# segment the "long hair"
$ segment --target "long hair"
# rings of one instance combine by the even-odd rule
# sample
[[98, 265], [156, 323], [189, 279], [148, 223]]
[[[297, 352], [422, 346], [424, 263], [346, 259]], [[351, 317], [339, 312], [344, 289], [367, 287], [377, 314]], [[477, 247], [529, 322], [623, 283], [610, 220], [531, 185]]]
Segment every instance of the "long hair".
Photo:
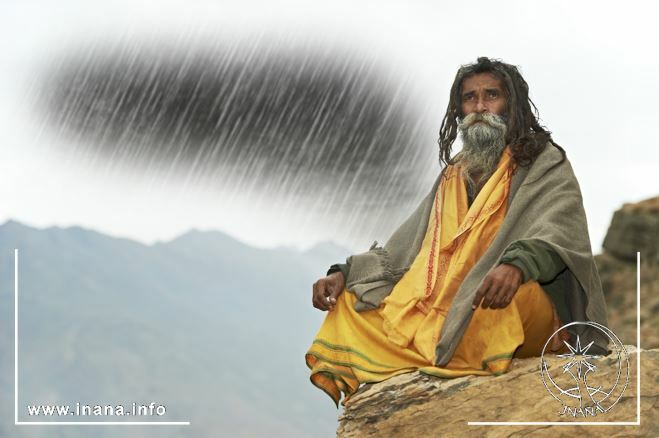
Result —
[[563, 156], [561, 162], [565, 161], [565, 150], [552, 140], [550, 131], [546, 130], [539, 122], [539, 113], [536, 106], [529, 97], [529, 87], [516, 66], [504, 63], [500, 60], [490, 59], [486, 57], [479, 57], [476, 63], [462, 66], [457, 73], [451, 89], [448, 106], [440, 128], [439, 147], [439, 161], [445, 165], [454, 163], [451, 153], [453, 144], [457, 136], [459, 122], [465, 115], [461, 112], [462, 92], [462, 85], [465, 79], [479, 73], [490, 73], [502, 81], [505, 91], [507, 100], [505, 113], [507, 129], [505, 141], [510, 146], [513, 158], [519, 166], [530, 166], [549, 142], [560, 151]]

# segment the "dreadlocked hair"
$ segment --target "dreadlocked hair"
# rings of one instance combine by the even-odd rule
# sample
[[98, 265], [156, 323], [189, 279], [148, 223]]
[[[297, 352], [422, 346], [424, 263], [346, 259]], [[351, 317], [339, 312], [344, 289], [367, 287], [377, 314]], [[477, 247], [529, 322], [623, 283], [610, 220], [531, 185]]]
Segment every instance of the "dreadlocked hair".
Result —
[[440, 128], [439, 147], [439, 160], [442, 165], [454, 164], [454, 160], [451, 156], [452, 146], [457, 136], [459, 120], [464, 117], [461, 110], [462, 85], [465, 79], [478, 73], [489, 73], [500, 79], [504, 86], [507, 100], [506, 107], [506, 121], [507, 129], [505, 141], [510, 146], [513, 158], [519, 166], [530, 166], [549, 142], [561, 151], [562, 157], [561, 162], [565, 161], [565, 152], [563, 148], [554, 142], [549, 131], [539, 124], [539, 113], [537, 108], [529, 97], [529, 87], [516, 66], [505, 63], [499, 60], [479, 57], [476, 63], [461, 66], [457, 73], [451, 89], [448, 106]]

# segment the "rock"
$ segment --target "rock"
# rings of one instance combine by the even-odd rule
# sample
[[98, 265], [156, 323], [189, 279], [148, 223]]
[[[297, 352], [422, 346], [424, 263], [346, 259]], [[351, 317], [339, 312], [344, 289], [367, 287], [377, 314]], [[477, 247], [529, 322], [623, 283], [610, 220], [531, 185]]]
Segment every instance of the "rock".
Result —
[[634, 204], [626, 204], [619, 210], [615, 212], [602, 246], [610, 254], [622, 260], [636, 261], [636, 252], [640, 251], [645, 259], [652, 263], [659, 263], [659, 196]]
[[[561, 404], [548, 393], [539, 374], [540, 358], [533, 358], [514, 360], [509, 373], [496, 377], [469, 376], [455, 379], [442, 379], [414, 372], [397, 376], [383, 382], [363, 385], [347, 403], [339, 421], [337, 436], [345, 438], [370, 436], [381, 437], [409, 436], [414, 437], [476, 437], [485, 436], [500, 437], [533, 435], [538, 436], [659, 436], [659, 350], [641, 350], [641, 426], [469, 426], [467, 421], [578, 421], [579, 419], [560, 417]], [[634, 347], [628, 347], [630, 367], [630, 382], [619, 402], [608, 412], [580, 421], [636, 421], [636, 366], [637, 352]], [[614, 360], [611, 356], [593, 360], [603, 378], [613, 377], [615, 367], [607, 366]]]
[[595, 257], [608, 307], [609, 327], [619, 336], [623, 343], [636, 344], [636, 252], [641, 251], [641, 331], [642, 347], [648, 349], [659, 348], [659, 269], [659, 196], [634, 204], [626, 204], [615, 213], [603, 244], [604, 253]]
[[[636, 325], [636, 278], [637, 272], [636, 263], [623, 262], [607, 253], [596, 256], [596, 262], [599, 271], [608, 308], [608, 327], [619, 336], [623, 343], [636, 343], [637, 330]], [[640, 283], [641, 289], [641, 346], [648, 349], [659, 348], [659, 298], [659, 264], [651, 264], [642, 258]]]

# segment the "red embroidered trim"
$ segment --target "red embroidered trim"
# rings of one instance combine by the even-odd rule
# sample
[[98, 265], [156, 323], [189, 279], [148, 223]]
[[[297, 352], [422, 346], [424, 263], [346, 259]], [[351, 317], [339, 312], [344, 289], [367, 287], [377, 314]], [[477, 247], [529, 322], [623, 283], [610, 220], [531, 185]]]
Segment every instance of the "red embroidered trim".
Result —
[[439, 184], [438, 191], [435, 198], [435, 218], [435, 226], [433, 232], [433, 237], [431, 247], [430, 249], [429, 262], [427, 270], [427, 279], [426, 286], [425, 295], [424, 299], [429, 297], [432, 292], [432, 283], [434, 271], [434, 261], [435, 251], [437, 239], [437, 234], [439, 226], [439, 210], [438, 201], [443, 189], [443, 184]]

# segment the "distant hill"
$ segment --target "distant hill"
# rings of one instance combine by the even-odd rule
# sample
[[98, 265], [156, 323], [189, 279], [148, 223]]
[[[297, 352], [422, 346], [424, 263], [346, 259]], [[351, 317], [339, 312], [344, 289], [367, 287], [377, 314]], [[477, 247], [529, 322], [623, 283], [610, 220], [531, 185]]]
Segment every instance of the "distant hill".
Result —
[[[52, 436], [52, 429], [27, 430], [8, 426], [13, 423], [13, 304], [13, 267], [13, 248], [19, 248], [19, 407], [35, 403], [161, 403], [167, 406], [167, 416], [148, 420], [191, 420], [191, 427], [147, 429], [155, 436], [327, 436], [335, 434], [337, 412], [328, 409], [326, 396], [310, 384], [303, 356], [325, 316], [311, 306], [311, 285], [333, 263], [342, 262], [351, 251], [326, 242], [303, 252], [288, 248], [260, 249], [246, 245], [221, 232], [191, 231], [169, 242], [148, 245], [109, 236], [79, 227], [35, 229], [11, 220], [0, 227], [0, 303], [0, 369], [1, 417], [0, 436]], [[115, 436], [116, 428], [95, 428], [93, 436]], [[144, 428], [122, 429], [122, 436], [145, 436]], [[71, 428], [65, 436], [88, 436], [89, 430]], [[21, 420], [32, 420], [23, 412], [19, 412]]]

